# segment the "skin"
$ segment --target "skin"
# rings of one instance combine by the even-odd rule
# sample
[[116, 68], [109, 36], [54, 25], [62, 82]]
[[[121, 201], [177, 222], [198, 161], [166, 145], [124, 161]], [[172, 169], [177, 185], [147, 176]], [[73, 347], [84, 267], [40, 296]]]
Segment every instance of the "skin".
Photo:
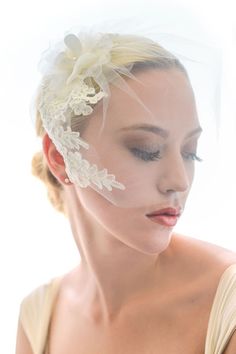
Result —
[[[126, 346], [126, 353], [144, 353], [142, 343], [150, 343], [160, 352], [167, 349], [174, 354], [195, 353], [193, 343], [199, 343], [199, 354], [203, 349], [209, 314], [215, 291], [221, 274], [228, 266], [236, 261], [235, 255], [217, 246], [175, 234], [172, 228], [153, 223], [146, 217], [146, 213], [169, 206], [180, 206], [183, 210], [193, 181], [195, 163], [193, 156], [196, 152], [200, 130], [188, 138], [189, 133], [200, 129], [193, 93], [188, 80], [183, 73], [175, 69], [166, 71], [150, 70], [136, 75], [144, 85], [129, 80], [129, 85], [140, 96], [151, 113], [149, 114], [129, 96], [119, 89], [113, 88], [107, 121], [101, 138], [97, 135], [101, 122], [98, 110], [89, 124], [84, 136], [85, 140], [91, 141], [101, 159], [103, 166], [114, 173], [118, 180], [125, 181], [129, 174], [122, 174], [116, 161], [119, 156], [125, 157], [135, 176], [141, 176], [135, 188], [145, 188], [146, 199], [144, 205], [127, 207], [132, 201], [132, 182], [127, 199], [120, 199], [120, 193], [115, 194], [119, 206], [115, 205], [91, 188], [78, 188], [73, 184], [65, 185], [66, 174], [63, 159], [46, 133], [43, 142], [44, 151], [50, 170], [63, 185], [68, 216], [81, 259], [79, 266], [64, 276], [52, 322], [50, 353], [62, 354], [66, 347], [70, 353], [76, 353], [76, 348], [83, 348], [80, 353], [95, 353], [99, 343], [104, 354], [111, 352], [118, 345]], [[131, 154], [129, 148], [142, 141], [159, 148], [161, 152], [161, 158], [156, 161], [146, 162]], [[158, 125], [168, 133], [168, 138], [148, 132], [128, 132], [116, 133], [120, 129], [137, 123]], [[189, 325], [193, 326], [193, 320], [195, 324], [192, 334], [186, 334], [184, 347], [171, 347], [185, 332]], [[167, 320], [171, 315], [176, 324], [174, 333]], [[113, 338], [114, 348], [109, 346], [108, 338]], [[138, 334], [132, 342], [134, 328]], [[148, 337], [144, 337], [148, 325]], [[199, 323], [194, 320], [201, 315]], [[94, 337], [94, 346], [89, 339]], [[160, 335], [159, 342], [157, 334], [158, 327]]]
[[[111, 102], [106, 125], [101, 138], [97, 138], [101, 119], [99, 113], [92, 119], [84, 135], [84, 140], [93, 142], [93, 146], [100, 156], [104, 157], [104, 165], [116, 175], [115, 164], [119, 151], [124, 149], [126, 142], [138, 137], [159, 145], [163, 151], [163, 156], [159, 161], [151, 162], [142, 162], [127, 152], [126, 159], [132, 164], [131, 170], [136, 175], [145, 172], [147, 180], [141, 182], [144, 187], [146, 194], [155, 195], [150, 201], [150, 212], [171, 205], [180, 205], [184, 207], [192, 182], [194, 173], [194, 161], [183, 158], [183, 152], [195, 152], [198, 135], [194, 135], [190, 140], [185, 138], [189, 132], [196, 130], [199, 126], [193, 95], [188, 81], [182, 73], [176, 70], [166, 71], [151, 70], [137, 75], [144, 85], [134, 82], [128, 82], [151, 112], [153, 116], [148, 115], [146, 111], [124, 92], [113, 88], [113, 98]], [[160, 256], [163, 251], [167, 249], [171, 239], [172, 229], [151, 222], [146, 216], [147, 208], [123, 208], [112, 204], [92, 189], [80, 189], [74, 186], [65, 188], [66, 202], [75, 240], [78, 246], [82, 260], [80, 268], [82, 277], [88, 286], [86, 292], [88, 300], [86, 305], [88, 315], [98, 317], [104, 323], [108, 323], [117, 317], [122, 308], [132, 301], [133, 297], [153, 290], [153, 286], [160, 287], [165, 269], [165, 263]], [[169, 135], [166, 139], [147, 132], [117, 134], [119, 129], [136, 123], [153, 123], [166, 130]], [[152, 200], [157, 200], [153, 210]], [[116, 104], [122, 101], [122, 106]]]

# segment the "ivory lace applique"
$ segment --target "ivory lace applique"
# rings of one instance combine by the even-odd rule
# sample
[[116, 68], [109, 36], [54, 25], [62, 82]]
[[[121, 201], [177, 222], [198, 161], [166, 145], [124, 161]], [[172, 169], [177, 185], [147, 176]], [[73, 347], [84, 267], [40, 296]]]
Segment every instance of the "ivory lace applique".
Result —
[[[64, 41], [68, 49], [54, 57], [53, 65], [50, 63], [48, 72], [42, 82], [40, 89], [39, 110], [43, 121], [43, 125], [56, 147], [63, 157], [69, 179], [80, 187], [86, 187], [92, 184], [96, 185], [101, 191], [105, 186], [110, 192], [114, 188], [125, 190], [124, 185], [116, 181], [114, 175], [108, 173], [107, 169], [99, 170], [95, 164], [91, 165], [87, 160], [82, 158], [79, 148], [89, 149], [89, 144], [82, 139], [79, 132], [72, 131], [71, 126], [71, 116], [89, 116], [93, 111], [93, 105], [109, 95], [99, 86], [102, 76], [102, 65], [109, 63], [110, 57], [109, 51], [111, 46], [111, 42], [107, 36], [104, 41], [100, 41], [100, 46], [96, 57], [96, 51], [92, 50], [96, 43], [93, 40], [93, 47], [86, 50], [86, 43], [84, 43], [84, 48], [77, 37], [71, 34], [66, 36]], [[101, 89], [97, 92], [95, 88], [88, 85], [85, 81], [86, 78], [93, 79]]]

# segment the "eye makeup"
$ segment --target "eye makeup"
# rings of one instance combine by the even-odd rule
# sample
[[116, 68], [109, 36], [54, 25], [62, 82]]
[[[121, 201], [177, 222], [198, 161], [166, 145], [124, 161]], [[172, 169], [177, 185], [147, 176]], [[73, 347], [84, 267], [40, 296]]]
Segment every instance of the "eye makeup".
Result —
[[[133, 156], [138, 159], [146, 162], [159, 160], [164, 156], [164, 152], [167, 146], [167, 143], [158, 144], [155, 138], [155, 142], [150, 137], [130, 137], [125, 139], [124, 145]], [[199, 161], [203, 160], [199, 157], [198, 157], [196, 152], [197, 146], [197, 142], [195, 138], [194, 141], [189, 142], [180, 148], [180, 153], [186, 162]]]
[[125, 142], [125, 146], [132, 155], [137, 158], [144, 161], [155, 161], [160, 159], [161, 157], [161, 152], [163, 149], [163, 145], [158, 144], [155, 142], [151, 142], [150, 139], [131, 139]]
[[142, 160], [147, 161], [155, 161], [161, 159], [160, 150], [154, 151], [155, 152], [151, 152], [144, 150], [143, 150], [136, 148], [132, 148], [128, 149], [132, 152], [132, 154]]

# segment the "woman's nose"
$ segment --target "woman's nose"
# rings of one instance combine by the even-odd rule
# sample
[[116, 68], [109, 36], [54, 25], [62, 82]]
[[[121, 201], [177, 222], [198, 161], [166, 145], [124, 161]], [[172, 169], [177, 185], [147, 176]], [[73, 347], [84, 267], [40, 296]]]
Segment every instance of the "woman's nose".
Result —
[[163, 162], [162, 171], [161, 175], [159, 175], [158, 188], [161, 193], [174, 192], [185, 192], [190, 188], [191, 184], [191, 171], [189, 171], [189, 166], [186, 165], [190, 162], [185, 161], [181, 155], [175, 155]]

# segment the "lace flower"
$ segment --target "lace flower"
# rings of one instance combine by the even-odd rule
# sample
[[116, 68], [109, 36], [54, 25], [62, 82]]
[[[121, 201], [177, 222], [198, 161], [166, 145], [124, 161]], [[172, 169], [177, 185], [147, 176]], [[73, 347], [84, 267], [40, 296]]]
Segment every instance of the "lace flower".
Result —
[[[89, 144], [82, 139], [79, 132], [72, 131], [71, 126], [71, 117], [75, 115], [78, 116], [87, 116], [92, 114], [94, 105], [104, 98], [108, 96], [109, 90], [108, 81], [103, 73], [104, 68], [108, 69], [110, 64], [111, 58], [112, 40], [109, 35], [104, 35], [90, 36], [87, 34], [82, 34], [80, 39], [73, 34], [68, 34], [64, 40], [64, 48], [60, 42], [56, 47], [55, 50], [44, 55], [40, 63], [39, 67], [44, 75], [40, 89], [40, 97], [38, 105], [44, 127], [58, 150], [62, 155], [64, 159], [68, 176], [72, 182], [76, 183], [79, 187], [86, 187], [93, 184], [100, 189], [107, 188], [110, 192], [113, 187], [120, 189], [125, 189], [124, 185], [116, 181], [114, 175], [108, 174], [106, 169], [99, 171], [96, 165], [91, 165], [87, 160], [83, 159], [79, 148], [89, 149]], [[96, 88], [92, 86], [91, 82], [95, 82]]]

